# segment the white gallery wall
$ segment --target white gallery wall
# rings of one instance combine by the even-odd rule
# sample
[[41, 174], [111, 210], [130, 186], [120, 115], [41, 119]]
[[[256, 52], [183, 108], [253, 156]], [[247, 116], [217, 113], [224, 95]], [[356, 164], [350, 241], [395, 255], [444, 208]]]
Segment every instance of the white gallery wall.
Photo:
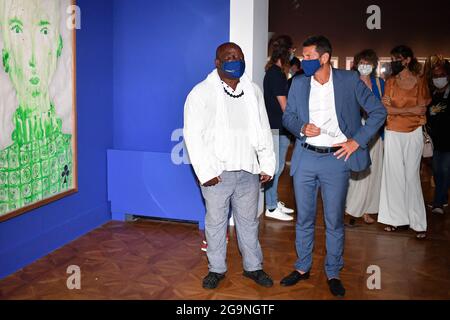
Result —
[[264, 68], [267, 61], [268, 41], [268, 31], [269, 5], [268, 0], [230, 0], [230, 41], [238, 44], [242, 49], [244, 53], [246, 62], [246, 72], [252, 79], [256, 83], [262, 88], [265, 71]]
[[[236, 43], [242, 48], [246, 62], [246, 72], [250, 77], [262, 90], [268, 53], [268, 31], [269, 5], [268, 0], [230, 0], [230, 41]], [[261, 187], [257, 213], [262, 214], [264, 205], [264, 189]], [[235, 223], [232, 220], [231, 224]]]

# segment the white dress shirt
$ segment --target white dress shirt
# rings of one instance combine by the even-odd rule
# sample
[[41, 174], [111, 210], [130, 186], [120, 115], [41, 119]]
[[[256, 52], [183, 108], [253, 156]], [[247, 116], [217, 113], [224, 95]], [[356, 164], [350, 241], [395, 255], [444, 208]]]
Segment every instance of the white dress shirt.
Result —
[[329, 81], [322, 85], [311, 76], [311, 87], [309, 99], [309, 122], [321, 129], [320, 135], [315, 137], [307, 137], [306, 143], [316, 146], [330, 147], [334, 144], [341, 143], [347, 141], [346, 137], [342, 132], [339, 127], [336, 111], [333, 82], [333, 73], [331, 68]]

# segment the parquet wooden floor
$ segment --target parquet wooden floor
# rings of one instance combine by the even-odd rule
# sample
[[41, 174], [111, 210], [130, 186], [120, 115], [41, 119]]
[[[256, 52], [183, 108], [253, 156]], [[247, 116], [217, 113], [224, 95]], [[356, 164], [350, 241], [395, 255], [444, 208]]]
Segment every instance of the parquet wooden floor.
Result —
[[[296, 257], [294, 244], [295, 236], [294, 223], [262, 219], [260, 231], [260, 237], [265, 259], [263, 268], [274, 278], [275, 286], [269, 289], [260, 287], [242, 275], [242, 266], [235, 235], [234, 228], [230, 228], [230, 241], [228, 247], [228, 262], [229, 270], [225, 279], [217, 290], [206, 290], [201, 287], [201, 281], [207, 272], [207, 258], [200, 248], [202, 238], [197, 225], [184, 223], [138, 219], [134, 222], [110, 222], [59, 249], [0, 281], [0, 299], [231, 299], [333, 299], [328, 289], [323, 269], [324, 259], [324, 231], [321, 205], [319, 205], [314, 260], [310, 279], [288, 288], [279, 286], [280, 279], [291, 271]], [[416, 240], [412, 231], [389, 233], [384, 232], [381, 225], [366, 225], [360, 220], [354, 228], [346, 227], [345, 266], [340, 275], [347, 290], [346, 299], [450, 299], [450, 212], [442, 216], [428, 214], [429, 229], [428, 238], [423, 241]], [[68, 265], [78, 265], [81, 269], [81, 290], [69, 290], [66, 286]], [[281, 198], [290, 208], [294, 206], [292, 184], [286, 170], [281, 180], [280, 190]], [[378, 265], [381, 269], [381, 290], [369, 290], [366, 285], [368, 275], [367, 267], [371, 265]], [[422, 181], [426, 200], [430, 200], [431, 192], [429, 170], [425, 167]]]

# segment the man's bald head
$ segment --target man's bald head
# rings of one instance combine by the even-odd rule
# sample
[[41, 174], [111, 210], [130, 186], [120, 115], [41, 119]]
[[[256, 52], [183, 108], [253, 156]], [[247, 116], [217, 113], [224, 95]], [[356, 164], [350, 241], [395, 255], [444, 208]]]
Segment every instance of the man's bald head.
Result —
[[224, 55], [223, 54], [231, 49], [232, 50], [234, 50], [238, 51], [243, 55], [242, 48], [241, 50], [240, 46], [235, 43], [231, 42], [227, 42], [222, 44], [216, 49], [216, 59], [219, 59], [220, 61], [220, 57]]

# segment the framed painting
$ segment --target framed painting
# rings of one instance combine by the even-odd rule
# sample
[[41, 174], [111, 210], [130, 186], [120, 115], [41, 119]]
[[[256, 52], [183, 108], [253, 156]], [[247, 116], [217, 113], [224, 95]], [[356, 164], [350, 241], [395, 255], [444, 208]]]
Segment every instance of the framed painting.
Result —
[[76, 69], [76, 41], [75, 28], [71, 28], [68, 19], [71, 6], [76, 3], [72, 0], [0, 0], [0, 50], [2, 57], [0, 68], [0, 222], [77, 192]]

